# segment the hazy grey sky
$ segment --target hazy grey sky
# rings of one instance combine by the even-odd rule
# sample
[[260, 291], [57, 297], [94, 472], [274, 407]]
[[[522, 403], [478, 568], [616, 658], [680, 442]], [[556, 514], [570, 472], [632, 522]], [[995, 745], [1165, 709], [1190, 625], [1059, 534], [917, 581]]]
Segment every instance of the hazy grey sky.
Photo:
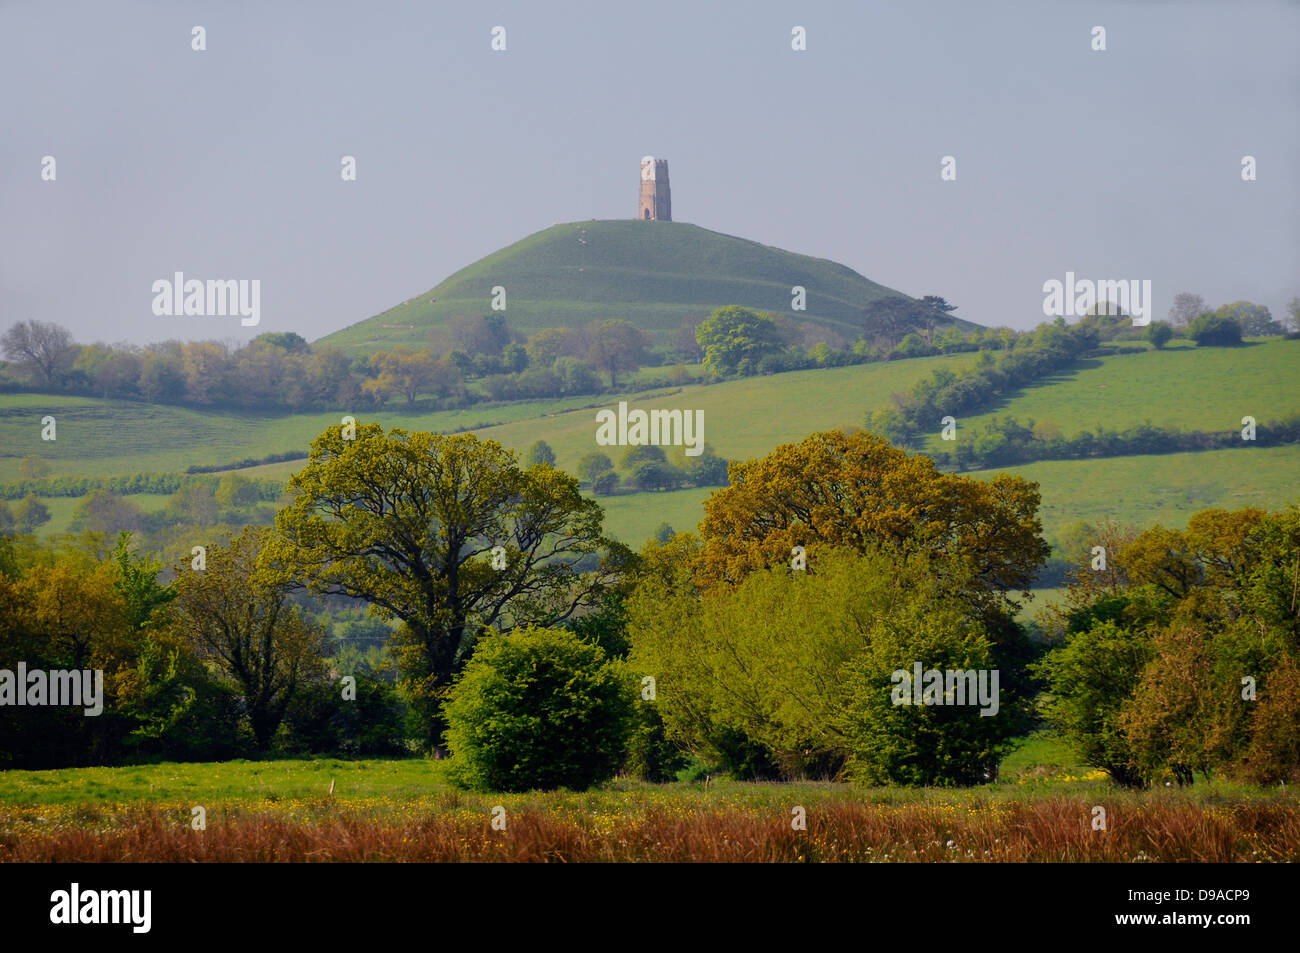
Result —
[[[1151, 278], [1158, 318], [1178, 290], [1199, 291], [1212, 305], [1245, 297], [1280, 311], [1300, 289], [1300, 7], [1293, 3], [799, 2], [506, 3], [0, 2], [0, 326], [28, 317], [65, 324], [83, 341], [247, 337], [269, 330], [296, 330], [311, 340], [418, 295], [475, 259], [555, 222], [635, 216], [641, 156], [669, 158], [674, 219], [846, 264], [872, 279], [912, 294], [944, 294], [970, 321], [1026, 327], [1042, 320], [1043, 281], [1053, 278]], [[190, 277], [261, 279], [262, 324], [241, 329], [238, 318], [153, 316], [151, 284], [180, 270]], [[358, 181], [341, 181], [341, 156], [356, 156]], [[957, 181], [940, 181], [941, 156], [956, 156]], [[1242, 182], [1241, 156], [1257, 158], [1258, 181]], [[56, 157], [57, 181], [40, 181], [42, 156]], [[507, 51], [490, 50], [492, 26], [506, 27]], [[807, 28], [807, 51], [791, 51], [792, 26]], [[1107, 51], [1091, 51], [1090, 29], [1105, 26]], [[206, 28], [206, 52], [191, 50], [192, 26]]]

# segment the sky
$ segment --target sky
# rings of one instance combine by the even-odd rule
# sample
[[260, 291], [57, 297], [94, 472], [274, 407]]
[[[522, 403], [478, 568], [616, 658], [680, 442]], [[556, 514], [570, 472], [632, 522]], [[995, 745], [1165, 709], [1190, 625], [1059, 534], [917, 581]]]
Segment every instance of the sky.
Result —
[[[1044, 281], [1066, 278], [1151, 280], [1155, 317], [1164, 317], [1176, 292], [1199, 292], [1211, 306], [1246, 298], [1281, 314], [1300, 289], [1300, 4], [1293, 2], [1180, 3], [994, 2], [552, 2], [39, 2], [0, 0], [0, 327], [26, 318], [60, 323], [80, 341], [243, 340], [267, 331], [295, 331], [312, 340], [417, 296], [484, 255], [557, 222], [635, 217], [641, 156], [669, 159], [674, 220], [837, 261], [903, 293], [944, 295], [968, 321], [1026, 329], [1043, 320]], [[244, 328], [238, 317], [154, 315], [152, 283], [179, 270], [188, 277], [260, 280], [260, 325]], [[342, 156], [355, 156], [357, 181], [342, 180]], [[1242, 181], [1242, 156], [1255, 157], [1257, 180]], [[956, 180], [940, 179], [942, 157], [956, 158]], [[505, 27], [505, 51], [492, 50], [492, 27]], [[806, 50], [792, 50], [793, 27], [805, 28]], [[194, 26], [204, 27], [206, 50], [192, 50]], [[1093, 27], [1104, 26], [1106, 50], [1094, 51]], [[42, 179], [45, 156], [55, 157], [55, 180]]]

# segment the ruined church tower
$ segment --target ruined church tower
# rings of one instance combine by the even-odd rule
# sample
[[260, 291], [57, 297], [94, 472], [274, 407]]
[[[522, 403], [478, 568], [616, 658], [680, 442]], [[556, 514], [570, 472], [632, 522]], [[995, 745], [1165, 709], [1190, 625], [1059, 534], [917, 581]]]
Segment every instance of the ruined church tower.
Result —
[[667, 160], [646, 156], [641, 161], [641, 177], [638, 212], [638, 219], [651, 220], [671, 221], [671, 203]]

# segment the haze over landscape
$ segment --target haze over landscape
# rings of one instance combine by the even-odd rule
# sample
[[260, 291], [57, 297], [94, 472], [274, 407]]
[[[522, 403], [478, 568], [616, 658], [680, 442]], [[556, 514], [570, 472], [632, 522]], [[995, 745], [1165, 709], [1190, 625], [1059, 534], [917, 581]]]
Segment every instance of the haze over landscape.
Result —
[[[1219, 301], [1252, 299], [1281, 314], [1298, 283], [1300, 140], [1295, 120], [1297, 5], [1287, 3], [809, 6], [774, 3], [697, 5], [669, 0], [656, 6], [656, 28], [647, 31], [639, 5], [499, 4], [491, 10], [404, 2], [329, 14], [299, 5], [62, 5], [59, 19], [34, 2], [0, 7], [0, 82], [25, 92], [0, 104], [0, 294], [9, 318], [59, 322], [80, 340], [247, 339], [261, 332], [292, 330], [314, 340], [424, 293], [463, 266], [555, 223], [634, 217], [637, 160], [649, 152], [673, 162], [674, 220], [841, 263], [907, 295], [943, 294], [966, 320], [1026, 329], [1041, 320], [1042, 282], [1065, 275], [1152, 279], [1158, 318], [1182, 289]], [[252, 329], [215, 318], [158, 318], [150, 312], [150, 283], [179, 269], [197, 276], [260, 278], [263, 321]], [[357, 157], [358, 181], [340, 181], [341, 156]], [[58, 182], [40, 180], [40, 159], [57, 157]], [[957, 181], [939, 181], [943, 155], [957, 157]], [[1258, 181], [1241, 181], [1240, 158], [1257, 157]], [[1107, 27], [1107, 51], [1089, 49], [1092, 25]], [[189, 49], [191, 25], [207, 29], [207, 51]], [[792, 25], [807, 27], [807, 51], [790, 50]], [[491, 51], [489, 29], [507, 27], [507, 51]]]

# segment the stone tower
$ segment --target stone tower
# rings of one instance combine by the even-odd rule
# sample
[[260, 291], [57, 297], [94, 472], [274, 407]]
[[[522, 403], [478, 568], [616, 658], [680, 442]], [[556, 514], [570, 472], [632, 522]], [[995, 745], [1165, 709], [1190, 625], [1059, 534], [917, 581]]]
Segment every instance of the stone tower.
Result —
[[641, 161], [641, 178], [637, 219], [671, 221], [671, 201], [667, 160], [646, 156]]

